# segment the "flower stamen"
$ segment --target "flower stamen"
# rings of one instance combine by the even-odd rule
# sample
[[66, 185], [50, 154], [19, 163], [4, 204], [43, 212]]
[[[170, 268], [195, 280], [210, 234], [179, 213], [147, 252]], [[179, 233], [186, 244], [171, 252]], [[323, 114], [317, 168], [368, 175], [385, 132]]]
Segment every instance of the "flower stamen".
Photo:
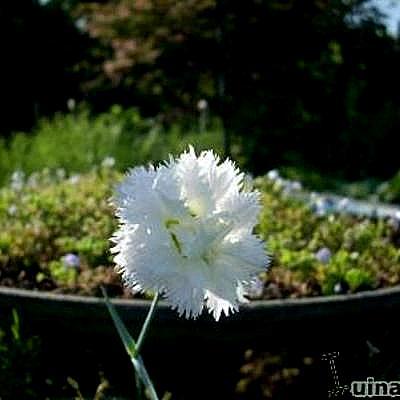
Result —
[[168, 232], [169, 233], [173, 243], [179, 254], [183, 256], [184, 257], [182, 254], [182, 247], [178, 239], [176, 234], [170, 230], [170, 228], [176, 225], [179, 225], [179, 221], [176, 219], [169, 219], [165, 221], [165, 224], [164, 224]]
[[172, 233], [174, 232], [169, 232], [171, 237], [172, 241], [174, 244], [178, 252], [178, 253], [182, 255], [182, 248], [180, 243], [178, 239], [177, 238], [176, 234]]

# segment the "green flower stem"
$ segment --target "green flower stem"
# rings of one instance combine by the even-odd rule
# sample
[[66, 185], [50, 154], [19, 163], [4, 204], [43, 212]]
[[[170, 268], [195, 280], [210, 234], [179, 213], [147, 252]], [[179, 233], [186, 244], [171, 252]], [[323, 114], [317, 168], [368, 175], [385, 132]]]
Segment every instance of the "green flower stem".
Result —
[[154, 316], [156, 307], [159, 299], [159, 294], [160, 293], [156, 292], [153, 299], [150, 309], [147, 315], [136, 343], [136, 354], [137, 356], [140, 352], [143, 342], [146, 337], [148, 329], [152, 320]]
[[[143, 342], [146, 336], [146, 333], [148, 329], [153, 318], [158, 301], [159, 297], [159, 293], [157, 292], [154, 297], [149, 311], [146, 317], [145, 321], [143, 325], [137, 341], [136, 342], [136, 354], [138, 355], [141, 348], [143, 344]], [[139, 378], [139, 376], [136, 372], [135, 379], [136, 377], [137, 397], [138, 399], [142, 399], [142, 387], [141, 382]]]

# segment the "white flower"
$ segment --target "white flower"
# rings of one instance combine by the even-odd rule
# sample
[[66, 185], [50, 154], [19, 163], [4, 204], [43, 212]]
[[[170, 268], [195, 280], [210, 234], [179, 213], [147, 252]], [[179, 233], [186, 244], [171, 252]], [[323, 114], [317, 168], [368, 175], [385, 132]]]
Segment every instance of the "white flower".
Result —
[[278, 171], [276, 170], [271, 170], [266, 174], [267, 178], [271, 180], [275, 180], [279, 178], [280, 176]]
[[58, 168], [56, 171], [56, 177], [60, 180], [64, 180], [66, 175], [66, 171], [62, 168]]
[[7, 211], [8, 211], [9, 216], [13, 216], [17, 213], [18, 209], [16, 205], [14, 204], [13, 204], [9, 206]]
[[11, 188], [16, 191], [21, 191], [24, 185], [25, 180], [25, 176], [24, 172], [20, 170], [15, 170], [17, 171], [14, 171], [11, 177]]
[[208, 108], [208, 104], [207, 100], [203, 99], [200, 99], [197, 103], [197, 107], [199, 111], [204, 111]]
[[115, 165], [115, 159], [113, 157], [109, 156], [106, 156], [101, 163], [101, 166], [104, 168], [109, 168], [109, 169], [114, 167]]
[[113, 236], [115, 260], [126, 284], [134, 290], [150, 290], [162, 293], [168, 303], [182, 315], [195, 318], [202, 313], [204, 305], [217, 321], [222, 313], [227, 315], [239, 307], [238, 290], [243, 283], [249, 282], [267, 267], [269, 260], [262, 241], [252, 233], [260, 208], [258, 192], [247, 192], [242, 189], [243, 176], [229, 159], [221, 163], [211, 150], [203, 152], [197, 157], [192, 147], [188, 151], [156, 168], [151, 166], [147, 169], [143, 167], [134, 168], [120, 185], [113, 200], [120, 223], [120, 228]]
[[80, 178], [80, 175], [76, 174], [74, 175], [73, 175], [69, 178], [69, 182], [74, 185], [75, 185], [79, 182]]

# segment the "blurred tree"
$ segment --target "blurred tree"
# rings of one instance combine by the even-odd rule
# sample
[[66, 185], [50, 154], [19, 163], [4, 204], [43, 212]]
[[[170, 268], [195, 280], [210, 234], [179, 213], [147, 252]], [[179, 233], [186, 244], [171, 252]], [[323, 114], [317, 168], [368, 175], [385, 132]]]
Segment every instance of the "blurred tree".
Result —
[[102, 73], [97, 80], [90, 83], [91, 87], [103, 88], [109, 86], [119, 88], [118, 99], [123, 102], [139, 101], [142, 108], [157, 112], [192, 107], [200, 96], [211, 98], [215, 97], [215, 88], [213, 76], [217, 59], [217, 49], [213, 16], [215, 5], [214, 0], [117, 0], [117, 1], [83, 3], [77, 10], [77, 15], [86, 21], [86, 28], [93, 37], [100, 40], [104, 46], [112, 50], [103, 60]]
[[38, 116], [46, 115], [58, 110], [66, 109], [67, 99], [79, 97], [80, 93], [79, 84], [82, 79], [86, 79], [76, 67], [78, 61], [87, 58], [89, 39], [85, 33], [79, 31], [73, 18], [64, 10], [55, 3], [35, 0], [0, 1], [0, 31], [2, 58], [0, 66], [0, 79], [2, 102], [0, 134], [9, 133], [9, 130], [30, 129]]
[[[76, 14], [85, 19], [87, 31], [112, 51], [103, 58], [102, 71], [92, 87], [104, 87], [106, 81], [110, 87], [119, 88], [119, 98], [128, 102], [136, 102], [149, 111], [171, 113], [192, 111], [199, 98], [207, 98], [214, 113], [223, 114], [228, 129], [240, 137], [253, 171], [260, 172], [280, 163], [299, 163], [335, 172], [351, 178], [361, 178], [368, 174], [383, 175], [392, 173], [397, 166], [393, 143], [399, 123], [400, 90], [397, 76], [399, 55], [394, 38], [388, 37], [377, 10], [366, 0], [250, 0], [245, 2], [236, 0], [109, 0], [81, 4]], [[224, 94], [223, 103], [217, 100], [222, 85]]]
[[6, 107], [2, 130], [11, 125], [13, 129], [33, 120], [35, 112], [41, 114], [64, 108], [68, 97], [84, 98], [98, 110], [107, 108], [114, 103], [139, 106], [144, 114], [162, 114], [167, 120], [196, 116], [198, 100], [206, 99], [212, 114], [222, 116], [228, 131], [235, 135], [235, 143], [240, 142], [250, 168], [257, 174], [280, 164], [297, 164], [350, 178], [363, 178], [370, 175], [385, 177], [397, 170], [396, 138], [400, 123], [400, 84], [398, 77], [400, 62], [400, 48], [396, 39], [388, 35], [381, 21], [381, 16], [369, 0], [128, 0], [48, 0], [44, 6], [36, 0], [20, 0], [0, 3], [0, 29], [4, 40], [1, 78]]

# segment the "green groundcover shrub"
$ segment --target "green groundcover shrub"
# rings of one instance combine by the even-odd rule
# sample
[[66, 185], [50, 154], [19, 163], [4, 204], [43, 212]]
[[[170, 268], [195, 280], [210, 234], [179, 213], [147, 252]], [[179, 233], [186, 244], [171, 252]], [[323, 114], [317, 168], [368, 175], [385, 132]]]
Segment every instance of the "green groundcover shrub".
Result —
[[[35, 173], [26, 178], [20, 173], [14, 173], [11, 182], [0, 190], [0, 285], [72, 293], [99, 295], [99, 284], [106, 285], [111, 295], [130, 296], [121, 286], [119, 278], [113, 269], [109, 238], [117, 226], [109, 201], [113, 188], [122, 175], [108, 164], [104, 163], [87, 174], [69, 175], [63, 171]], [[344, 215], [316, 216], [306, 205], [285, 196], [269, 179], [257, 178], [254, 183], [262, 193], [263, 209], [257, 230], [265, 241], [272, 258], [270, 270], [261, 276], [258, 285], [249, 285], [248, 296], [254, 298], [273, 298], [310, 296], [352, 292], [394, 285], [400, 281], [400, 271], [399, 224], [392, 220], [371, 220]]]

